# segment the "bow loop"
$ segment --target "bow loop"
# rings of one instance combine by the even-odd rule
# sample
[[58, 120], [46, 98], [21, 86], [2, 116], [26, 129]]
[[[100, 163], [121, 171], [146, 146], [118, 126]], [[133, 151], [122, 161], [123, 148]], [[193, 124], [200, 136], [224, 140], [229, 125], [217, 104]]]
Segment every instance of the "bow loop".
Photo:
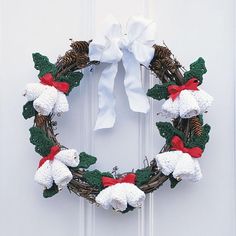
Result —
[[134, 184], [136, 179], [136, 175], [132, 173], [131, 173], [121, 178], [116, 179], [109, 177], [102, 177], [102, 183], [104, 187], [106, 187], [114, 185], [118, 183], [130, 183]]
[[57, 145], [53, 146], [52, 146], [49, 154], [41, 159], [39, 163], [38, 169], [39, 168], [48, 160], [53, 161], [56, 154], [58, 154], [60, 151], [60, 147]]
[[56, 88], [58, 90], [64, 93], [67, 93], [69, 90], [69, 84], [67, 82], [63, 82], [55, 81], [51, 73], [48, 73], [46, 74], [42, 77], [40, 78], [40, 82], [45, 85], [52, 86]]
[[194, 91], [198, 90], [199, 81], [195, 78], [192, 78], [183, 85], [180, 86], [176, 85], [172, 85], [168, 86], [168, 92], [173, 101], [178, 97], [181, 92], [181, 91], [186, 90], [190, 90]]
[[96, 122], [95, 129], [108, 128], [114, 127], [115, 119], [115, 100], [113, 94], [114, 86], [114, 82], [118, 69], [118, 62], [122, 61], [126, 73], [125, 74], [124, 84], [129, 103], [130, 109], [137, 112], [147, 113], [150, 107], [146, 95], [143, 90], [142, 87], [140, 72], [140, 64], [148, 66], [154, 55], [154, 48], [152, 47], [154, 43], [153, 28], [154, 25], [152, 21], [139, 17], [134, 17], [130, 19], [127, 25], [127, 35], [122, 35], [121, 26], [117, 20], [113, 17], [109, 17], [105, 26], [104, 35], [101, 37], [92, 41], [89, 46], [89, 54], [90, 60], [96, 60], [110, 64], [103, 71], [98, 85], [99, 105], [99, 110], [98, 117]]
[[200, 148], [199, 147], [187, 148], [184, 146], [184, 142], [181, 140], [179, 136], [175, 136], [172, 138], [171, 145], [171, 150], [176, 150], [181, 151], [185, 153], [187, 153], [191, 156], [195, 158], [197, 158], [201, 157], [201, 156], [203, 152], [204, 151]]

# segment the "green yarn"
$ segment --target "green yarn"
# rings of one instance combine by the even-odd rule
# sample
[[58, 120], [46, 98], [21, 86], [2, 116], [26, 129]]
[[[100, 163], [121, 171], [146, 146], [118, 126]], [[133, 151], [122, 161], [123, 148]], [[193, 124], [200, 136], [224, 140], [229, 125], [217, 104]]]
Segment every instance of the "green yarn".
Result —
[[79, 168], [87, 169], [92, 165], [96, 163], [97, 159], [96, 157], [86, 154], [88, 153], [83, 152], [79, 154], [79, 159], [80, 161], [78, 166], [74, 168], [71, 168], [74, 170], [76, 170], [74, 171], [81, 169]]
[[207, 71], [206, 67], [205, 66], [205, 62], [203, 58], [201, 56], [199, 59], [194, 62], [190, 65], [190, 70], [184, 73], [184, 78], [186, 83], [189, 79], [190, 79], [194, 77], [198, 79], [200, 83], [201, 84], [203, 80], [203, 76]]
[[169, 177], [170, 182], [170, 186], [172, 189], [176, 187], [176, 185], [181, 181], [178, 181], [178, 180], [174, 178], [172, 174], [170, 174]]
[[98, 189], [100, 192], [103, 188], [102, 181], [102, 177], [104, 176], [113, 178], [113, 175], [111, 173], [107, 172], [100, 172], [100, 171], [96, 169], [92, 171], [86, 171], [83, 176], [83, 177], [88, 184], [94, 187], [98, 188]]
[[41, 129], [37, 127], [31, 127], [29, 130], [31, 135], [30, 137], [30, 141], [34, 146], [35, 144], [35, 151], [42, 156], [46, 156], [50, 153], [51, 147], [55, 145], [53, 141], [47, 137], [45, 132]]
[[131, 206], [132, 205], [127, 204], [127, 208], [123, 211], [120, 213], [124, 214], [134, 210], [136, 208]]
[[203, 151], [205, 148], [206, 143], [209, 141], [209, 134], [211, 127], [207, 124], [205, 124], [202, 128], [202, 134], [200, 136], [194, 135], [190, 138], [190, 139], [186, 144], [186, 146], [190, 148], [195, 147], [200, 147]]
[[140, 169], [136, 170], [135, 175], [136, 173], [136, 185], [139, 187], [144, 184], [147, 183], [150, 178], [150, 177], [152, 173], [151, 169], [150, 168], [146, 168], [144, 169]]
[[26, 119], [30, 118], [34, 116], [35, 116], [37, 112], [36, 111], [33, 106], [33, 101], [31, 101], [27, 102], [23, 107], [23, 111], [22, 114], [25, 120]]
[[80, 72], [70, 72], [66, 75], [63, 75], [58, 78], [57, 81], [63, 82], [67, 82], [69, 85], [69, 90], [67, 94], [68, 95], [74, 87], [80, 86], [79, 85], [81, 80], [83, 76], [84, 75]]
[[55, 76], [57, 72], [57, 69], [55, 65], [51, 63], [47, 57], [42, 55], [39, 53], [33, 53], [32, 55], [34, 63], [34, 68], [39, 71], [38, 77], [40, 78], [46, 74], [48, 73], [52, 73], [53, 76]]
[[165, 83], [161, 85], [158, 84], [154, 85], [154, 87], [150, 89], [148, 89], [147, 94], [147, 96], [152, 97], [152, 98], [157, 100], [168, 99], [169, 95], [168, 90], [168, 86], [175, 84], [174, 82], [167, 82], [169, 83]]
[[49, 198], [53, 196], [59, 192], [58, 186], [54, 183], [53, 182], [53, 186], [49, 189], [45, 189], [43, 192], [43, 197], [45, 198]]
[[172, 124], [168, 122], [157, 122], [156, 125], [160, 133], [160, 135], [166, 139], [166, 142], [169, 146], [171, 143], [172, 137], [176, 135], [180, 137], [184, 142], [186, 141], [186, 137], [183, 132], [175, 128], [174, 128]]

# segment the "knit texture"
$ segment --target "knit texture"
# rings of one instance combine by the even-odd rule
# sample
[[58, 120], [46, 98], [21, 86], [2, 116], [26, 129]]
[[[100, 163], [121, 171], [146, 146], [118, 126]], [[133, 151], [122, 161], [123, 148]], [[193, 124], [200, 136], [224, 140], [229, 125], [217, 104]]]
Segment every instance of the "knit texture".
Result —
[[118, 183], [116, 184], [106, 188], [99, 193], [96, 198], [96, 202], [102, 206], [103, 208], [108, 209], [110, 206], [117, 211], [125, 211], [128, 205], [129, 205], [133, 207], [141, 207], [145, 199], [145, 193], [138, 188], [138, 187], [133, 184], [127, 183]]
[[77, 151], [73, 149], [69, 149], [65, 150], [61, 150], [57, 155], [56, 153], [54, 160], [50, 161], [49, 160], [44, 163], [36, 172], [34, 178], [36, 182], [42, 185], [48, 189], [52, 187], [54, 182], [59, 188], [61, 188], [65, 186], [70, 182], [73, 177], [71, 172], [67, 166], [72, 167], [76, 167], [79, 163], [79, 159]]
[[182, 118], [190, 118], [206, 112], [207, 110], [211, 105], [213, 101], [213, 98], [203, 90], [196, 91], [186, 90], [182, 90], [179, 95], [174, 101], [170, 98], [166, 100], [162, 106], [162, 113], [163, 115], [173, 119], [178, 117], [179, 116]]
[[165, 152], [157, 155], [156, 157], [157, 165], [160, 169], [164, 175], [169, 175], [172, 173], [174, 178], [178, 179], [187, 180], [195, 182], [199, 181], [202, 177], [202, 175], [200, 167], [197, 159], [193, 158], [188, 154], [181, 151], [171, 151], [169, 152]]

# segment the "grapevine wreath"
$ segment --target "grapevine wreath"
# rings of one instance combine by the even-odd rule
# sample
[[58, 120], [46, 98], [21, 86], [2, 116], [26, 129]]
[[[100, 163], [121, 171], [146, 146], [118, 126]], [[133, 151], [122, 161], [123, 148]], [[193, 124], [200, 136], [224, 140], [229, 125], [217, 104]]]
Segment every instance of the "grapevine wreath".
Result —
[[[165, 181], [169, 180], [172, 189], [182, 180], [187, 180], [195, 182], [200, 180], [202, 175], [198, 160], [201, 156], [209, 139], [210, 126], [203, 123], [203, 116], [214, 99], [200, 88], [203, 81], [203, 75], [207, 72], [204, 59], [201, 57], [191, 64], [189, 70], [185, 70], [167, 47], [155, 44], [153, 34], [155, 25], [152, 21], [139, 17], [133, 17], [128, 21], [126, 34], [122, 34], [120, 24], [113, 18], [109, 20], [105, 32], [101, 37], [88, 41], [72, 41], [70, 50], [60, 57], [55, 64], [51, 63], [47, 57], [37, 53], [33, 54], [34, 67], [39, 71], [39, 82], [27, 84], [24, 92], [27, 102], [23, 108], [23, 115], [25, 119], [34, 117], [34, 125], [30, 129], [30, 142], [35, 146], [35, 150], [41, 157], [35, 176], [35, 181], [44, 186], [43, 196], [47, 198], [56, 195], [65, 185], [72, 192], [106, 209], [111, 206], [114, 210], [124, 213], [142, 205], [145, 199], [145, 194], [152, 192], [159, 188]], [[114, 125], [115, 119], [114, 99], [112, 94], [119, 61], [122, 61], [126, 73], [124, 83], [130, 107], [133, 111], [146, 113], [149, 108], [147, 96], [159, 100], [165, 100], [160, 113], [172, 122], [157, 122], [156, 124], [161, 136], [167, 141], [158, 155], [144, 168], [126, 173], [104, 172], [89, 168], [96, 163], [97, 158], [84, 152], [79, 153], [75, 150], [67, 148], [59, 143], [58, 138], [54, 131], [57, 124], [54, 118], [55, 114], [60, 114], [68, 111], [69, 107], [67, 97], [73, 89], [79, 85], [82, 78], [84, 68], [97, 65], [103, 62], [107, 63], [102, 73], [98, 87], [99, 101], [99, 111], [95, 129], [110, 128]], [[148, 89], [146, 94], [142, 91], [140, 75], [140, 66], [144, 66], [157, 77], [157, 82], [153, 88]]]

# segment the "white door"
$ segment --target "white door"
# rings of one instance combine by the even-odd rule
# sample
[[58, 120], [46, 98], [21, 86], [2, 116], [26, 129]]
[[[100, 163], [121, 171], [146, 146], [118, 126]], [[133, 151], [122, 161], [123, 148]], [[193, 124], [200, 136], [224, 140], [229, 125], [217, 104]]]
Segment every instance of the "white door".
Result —
[[[5, 236], [101, 236], [105, 235], [154, 236], [231, 236], [235, 235], [235, 154], [234, 147], [235, 143], [234, 128], [235, 110], [234, 83], [235, 75], [234, 62], [235, 48], [234, 19], [235, 11], [234, 0], [178, 0], [121, 0], [117, 1], [99, 0], [59, 0], [55, 1], [41, 0], [0, 0], [0, 69], [1, 87], [0, 144], [1, 150], [0, 163], [0, 235]], [[101, 23], [106, 15], [113, 14], [124, 24], [129, 17], [138, 13], [157, 21], [157, 43], [161, 44], [163, 39], [185, 68], [199, 56], [205, 58], [208, 70], [203, 87], [216, 99], [209, 113], [205, 115], [207, 121], [212, 127], [211, 138], [203, 157], [200, 161], [204, 176], [203, 180], [197, 184], [182, 182], [172, 191], [167, 183], [154, 193], [149, 195], [143, 208], [124, 215], [101, 209], [70, 193], [65, 189], [51, 199], [43, 199], [42, 190], [32, 179], [39, 159], [28, 139], [32, 120], [25, 121], [21, 115], [22, 107], [25, 101], [21, 94], [26, 83], [37, 80], [31, 57], [32, 52], [41, 52], [54, 61], [68, 49], [70, 37], [76, 40], [90, 40], [101, 30]], [[165, 142], [159, 135], [154, 123], [160, 118], [155, 115], [160, 109], [160, 103], [152, 102], [151, 112], [147, 115], [139, 115], [129, 110], [123, 86], [123, 69], [121, 65], [115, 86], [117, 121], [113, 129], [95, 132], [93, 128], [97, 111], [97, 82], [103, 66], [99, 66], [91, 72], [87, 71], [80, 88], [74, 89], [69, 98], [71, 110], [58, 119], [60, 138], [62, 143], [81, 151], [85, 151], [99, 157], [96, 167], [102, 170], [110, 170], [117, 165], [122, 173], [141, 166], [145, 155], [151, 160]], [[149, 88], [157, 81], [143, 70], [142, 75], [145, 89]]]

